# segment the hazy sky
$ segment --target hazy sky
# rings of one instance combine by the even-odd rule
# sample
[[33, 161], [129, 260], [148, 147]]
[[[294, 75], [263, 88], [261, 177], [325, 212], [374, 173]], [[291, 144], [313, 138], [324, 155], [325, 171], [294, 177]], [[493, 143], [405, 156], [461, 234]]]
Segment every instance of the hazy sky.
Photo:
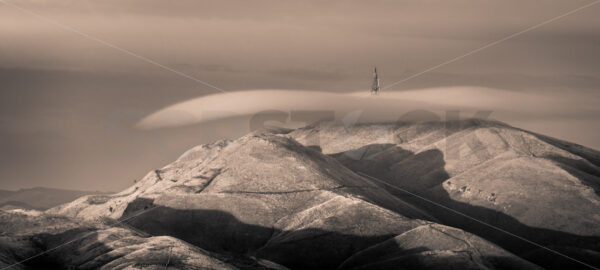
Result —
[[[195, 1], [119, 0], [94, 1], [76, 0], [5, 0], [28, 11], [0, 3], [0, 171], [0, 188], [13, 189], [36, 186], [82, 189], [120, 190], [153, 169], [165, 165], [191, 146], [223, 137], [237, 137], [249, 127], [242, 121], [226, 121], [173, 129], [144, 131], [132, 128], [141, 118], [170, 105], [217, 91], [106, 45], [119, 47], [229, 91], [253, 89], [297, 89], [339, 92], [353, 92], [370, 88], [371, 68], [377, 64], [384, 86], [529, 27], [563, 14], [593, 1], [541, 1], [537, 0], [499, 1], [460, 0], [370, 1]], [[573, 100], [597, 101], [600, 84], [600, 9], [598, 4], [398, 85], [386, 91], [454, 86], [477, 86], [523, 92], [533, 95], [565, 97], [571, 102], [547, 104], [556, 107], [558, 112], [529, 122], [525, 128], [600, 149], [599, 111], [579, 107]], [[534, 108], [545, 107], [542, 98]]]

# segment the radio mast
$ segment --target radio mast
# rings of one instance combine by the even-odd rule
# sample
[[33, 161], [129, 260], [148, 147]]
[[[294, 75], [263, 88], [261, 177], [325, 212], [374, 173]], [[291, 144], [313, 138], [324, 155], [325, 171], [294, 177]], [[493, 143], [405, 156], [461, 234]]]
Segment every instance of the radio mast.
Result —
[[374, 75], [373, 82], [371, 90], [371, 94], [376, 95], [379, 93], [380, 89], [380, 84], [378, 75], [376, 67], [374, 67]]

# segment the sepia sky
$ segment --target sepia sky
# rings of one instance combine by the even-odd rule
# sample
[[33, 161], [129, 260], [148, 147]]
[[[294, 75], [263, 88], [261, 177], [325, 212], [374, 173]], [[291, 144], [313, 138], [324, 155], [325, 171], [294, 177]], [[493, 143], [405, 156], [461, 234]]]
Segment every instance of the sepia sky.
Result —
[[[143, 118], [172, 104], [220, 92], [184, 76], [196, 78], [226, 91], [258, 89], [294, 89], [348, 93], [369, 89], [372, 66], [377, 65], [384, 86], [470, 52], [495, 41], [593, 2], [588, 0], [558, 1], [523, 0], [513, 1], [446, 0], [384, 1], [258, 1], [72, 0], [1, 0], [0, 5], [0, 170], [0, 189], [14, 189], [38, 186], [93, 190], [122, 190], [149, 171], [167, 164], [191, 146], [225, 137], [234, 138], [249, 129], [244, 121], [226, 120], [170, 129], [142, 130], [133, 127]], [[524, 102], [504, 102], [506, 109], [535, 111], [520, 120], [499, 119], [526, 129], [600, 149], [600, 111], [589, 106], [600, 99], [600, 8], [600, 4], [586, 8], [385, 90], [390, 91], [447, 87], [482, 87], [495, 89], [494, 99], [501, 99], [504, 90], [508, 99], [517, 92], [540, 98]], [[464, 94], [461, 104], [481, 103], [485, 97]], [[587, 106], [578, 106], [578, 101], [585, 101]]]

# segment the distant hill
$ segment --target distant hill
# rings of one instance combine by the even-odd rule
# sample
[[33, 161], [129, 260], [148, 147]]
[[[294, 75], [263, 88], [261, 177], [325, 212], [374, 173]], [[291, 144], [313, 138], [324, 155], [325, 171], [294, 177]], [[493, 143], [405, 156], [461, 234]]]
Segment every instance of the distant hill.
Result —
[[14, 193], [15, 191], [4, 190], [0, 190], [0, 198], [3, 198], [4, 196], [8, 196]]
[[94, 191], [84, 191], [50, 188], [38, 187], [33, 188], [23, 189], [14, 191], [6, 190], [0, 190], [0, 209], [4, 210], [15, 209], [40, 210], [45, 210], [74, 200], [84, 195], [103, 194], [102, 192]]

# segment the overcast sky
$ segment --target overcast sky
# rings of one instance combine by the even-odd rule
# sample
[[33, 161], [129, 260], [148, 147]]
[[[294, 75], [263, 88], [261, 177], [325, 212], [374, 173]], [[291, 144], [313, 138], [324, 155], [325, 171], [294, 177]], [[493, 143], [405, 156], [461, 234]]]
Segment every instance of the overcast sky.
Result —
[[[233, 120], [173, 129], [137, 130], [133, 125], [146, 116], [175, 103], [218, 92], [209, 87], [142, 60], [115, 48], [126, 50], [229, 91], [256, 89], [296, 89], [338, 92], [354, 92], [370, 88], [371, 68], [377, 64], [384, 85], [397, 81], [519, 31], [561, 15], [593, 1], [554, 1], [525, 0], [511, 1], [448, 0], [390, 1], [207, 1], [110, 0], [102, 1], [69, 0], [5, 0], [23, 9], [0, 3], [0, 169], [0, 188], [13, 189], [40, 186], [79, 189], [119, 190], [130, 185], [148, 171], [165, 165], [191, 146], [224, 137], [237, 137], [248, 128]], [[600, 8], [599, 4], [587, 8], [386, 90], [397, 91], [434, 87], [477, 86], [530, 93], [542, 97], [550, 95], [573, 97], [583, 100], [598, 100], [600, 81]], [[600, 113], [569, 104], [555, 104], [562, 112], [528, 123], [526, 128], [600, 150]]]

